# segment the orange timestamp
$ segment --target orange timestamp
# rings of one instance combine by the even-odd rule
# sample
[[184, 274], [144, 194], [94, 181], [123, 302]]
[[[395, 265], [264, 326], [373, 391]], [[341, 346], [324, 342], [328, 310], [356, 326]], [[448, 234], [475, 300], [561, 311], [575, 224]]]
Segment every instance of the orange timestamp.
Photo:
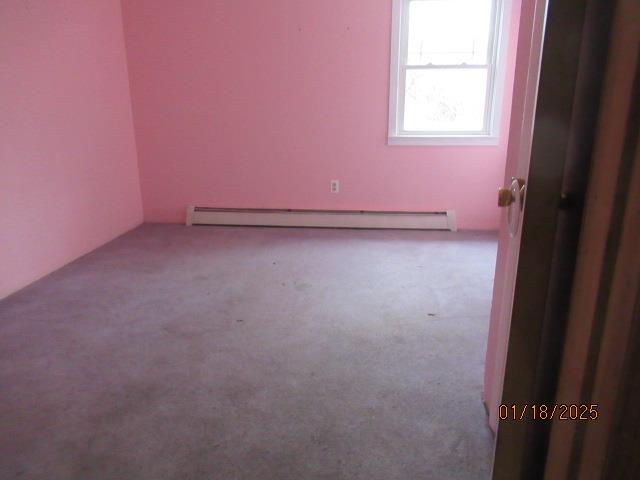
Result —
[[567, 420], [584, 421], [597, 420], [599, 414], [598, 409], [598, 404], [501, 404], [498, 410], [500, 420], [513, 420], [517, 421], [534, 420]]

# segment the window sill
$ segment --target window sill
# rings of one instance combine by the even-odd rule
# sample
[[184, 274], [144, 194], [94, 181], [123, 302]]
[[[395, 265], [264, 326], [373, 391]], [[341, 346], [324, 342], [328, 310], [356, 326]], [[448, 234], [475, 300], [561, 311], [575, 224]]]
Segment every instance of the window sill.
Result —
[[388, 146], [435, 146], [439, 145], [458, 146], [479, 146], [483, 145], [490, 146], [497, 146], [499, 142], [498, 137], [485, 135], [443, 136], [419, 136], [397, 135], [388, 137]]

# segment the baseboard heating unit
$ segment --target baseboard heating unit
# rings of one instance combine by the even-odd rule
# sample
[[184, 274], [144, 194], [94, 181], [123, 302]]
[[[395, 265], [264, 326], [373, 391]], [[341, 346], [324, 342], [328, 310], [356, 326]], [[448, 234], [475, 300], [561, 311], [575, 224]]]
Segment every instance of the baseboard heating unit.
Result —
[[451, 210], [440, 212], [399, 212], [330, 210], [250, 209], [213, 208], [190, 206], [187, 210], [186, 225], [266, 226], [291, 227], [346, 228], [375, 229], [404, 229], [427, 230], [444, 230], [457, 231], [455, 212]]

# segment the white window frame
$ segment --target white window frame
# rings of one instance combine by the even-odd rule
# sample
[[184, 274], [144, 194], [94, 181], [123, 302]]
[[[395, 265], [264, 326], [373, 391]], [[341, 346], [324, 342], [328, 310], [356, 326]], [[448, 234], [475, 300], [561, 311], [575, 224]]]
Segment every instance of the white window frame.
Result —
[[504, 86], [506, 47], [511, 0], [493, 0], [492, 22], [488, 61], [482, 68], [487, 68], [487, 95], [485, 110], [484, 130], [480, 132], [461, 132], [457, 131], [443, 132], [427, 131], [423, 132], [407, 131], [403, 129], [406, 69], [465, 68], [479, 68], [475, 65], [441, 66], [437, 65], [407, 66], [407, 55], [409, 27], [409, 2], [414, 1], [431, 1], [429, 0], [393, 0], [390, 87], [388, 145], [497, 145], [499, 140], [499, 132]]

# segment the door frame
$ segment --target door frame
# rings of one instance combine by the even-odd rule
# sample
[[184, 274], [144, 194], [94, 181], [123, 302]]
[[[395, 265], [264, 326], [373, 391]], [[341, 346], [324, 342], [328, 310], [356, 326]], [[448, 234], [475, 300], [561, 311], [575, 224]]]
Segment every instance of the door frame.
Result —
[[553, 422], [546, 471], [547, 478], [626, 478], [634, 468], [636, 477], [640, 473], [640, 459], [634, 459], [640, 439], [633, 431], [633, 421], [639, 421], [636, 405], [631, 402], [640, 395], [637, 374], [640, 357], [640, 256], [636, 253], [640, 241], [640, 96], [640, 3], [634, 0], [618, 0], [611, 30], [611, 43], [597, 136], [586, 208], [582, 239], [580, 243], [559, 386], [556, 403], [597, 404], [598, 421], [576, 422]]
[[[601, 23], [607, 12], [607, 0], [554, 0], [548, 6], [528, 179], [526, 205], [522, 226], [522, 237], [517, 269], [502, 397], [502, 404], [514, 405], [521, 411], [525, 405], [554, 403], [576, 257], [576, 247], [581, 227], [584, 198], [598, 113], [602, 74], [596, 67], [601, 67], [606, 59], [608, 40], [608, 22]], [[493, 479], [526, 479], [543, 478], [550, 428], [548, 422], [534, 421], [527, 416], [524, 420], [500, 420], [497, 434]]]

